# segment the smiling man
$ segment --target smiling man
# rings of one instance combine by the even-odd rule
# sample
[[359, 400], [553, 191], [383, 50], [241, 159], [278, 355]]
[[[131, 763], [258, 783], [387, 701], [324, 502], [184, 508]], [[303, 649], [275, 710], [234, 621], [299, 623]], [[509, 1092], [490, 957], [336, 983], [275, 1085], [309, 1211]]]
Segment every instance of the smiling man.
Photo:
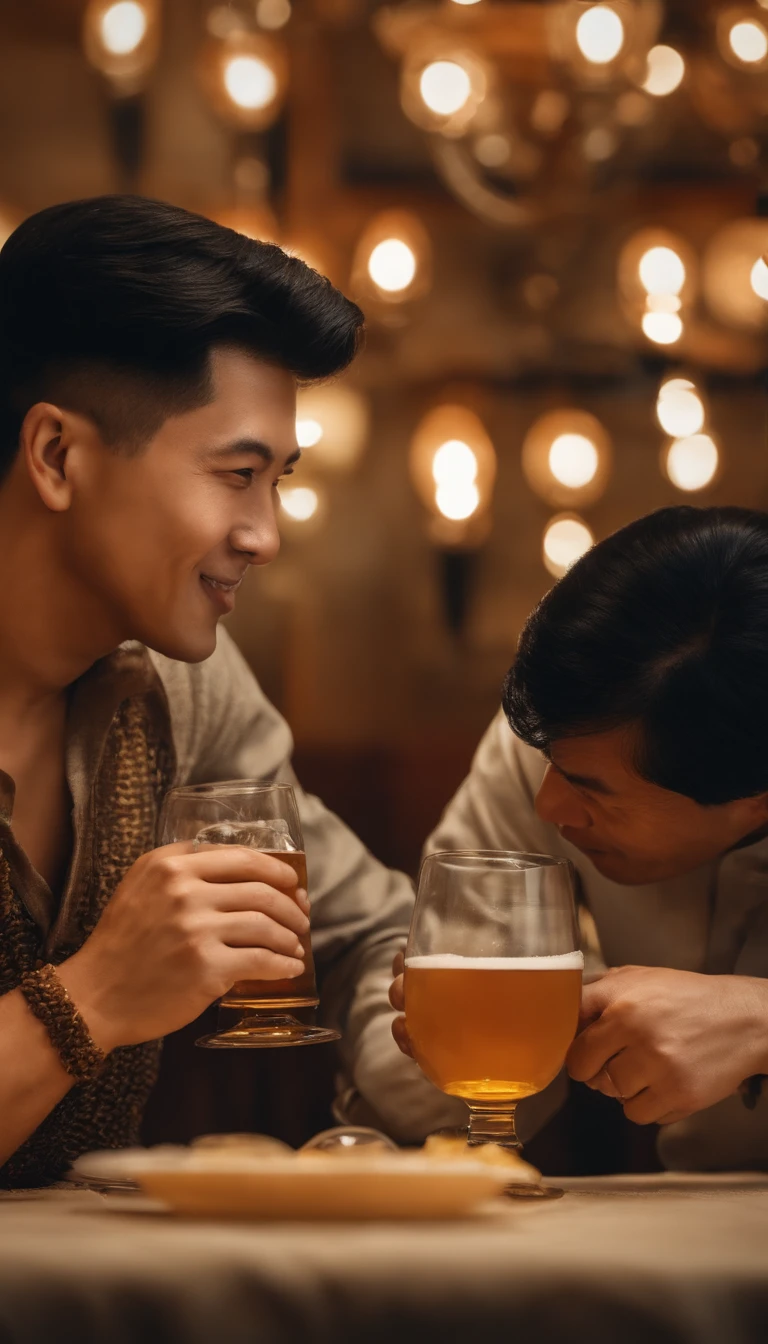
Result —
[[[758, 1099], [760, 1075], [768, 1068], [768, 515], [743, 509], [664, 509], [624, 528], [589, 551], [546, 596], [526, 624], [505, 688], [503, 709], [481, 743], [470, 773], [427, 846], [434, 849], [492, 848], [564, 854], [574, 863], [583, 909], [591, 913], [607, 973], [584, 988], [581, 1033], [568, 1056], [571, 1075], [620, 1100], [630, 1120], [663, 1123], [659, 1152], [674, 1167], [768, 1167], [768, 1095], [748, 1110], [737, 1092], [748, 1079], [747, 1101]], [[393, 1002], [401, 1008], [400, 985], [394, 985]], [[407, 1048], [402, 1021], [395, 1030]]]
[[[290, 733], [219, 626], [250, 566], [270, 562], [278, 552], [277, 487], [296, 459], [295, 385], [338, 374], [356, 354], [362, 328], [361, 311], [297, 258], [165, 204], [129, 197], [107, 197], [56, 206], [26, 220], [0, 252], [0, 521], [5, 573], [0, 598], [0, 1185], [39, 1184], [58, 1177], [83, 1150], [133, 1143], [157, 1067], [160, 1037], [190, 1021], [235, 981], [299, 975], [308, 904], [286, 864], [243, 848], [192, 855], [184, 845], [155, 850], [156, 812], [172, 783], [247, 777], [292, 782]], [[434, 1124], [435, 1095], [391, 1043], [386, 993], [392, 952], [408, 927], [413, 894], [406, 877], [385, 870], [322, 804], [298, 791], [313, 897], [313, 938], [326, 1015], [342, 1027], [351, 1104], [374, 1106], [399, 1137], [418, 1138]]]

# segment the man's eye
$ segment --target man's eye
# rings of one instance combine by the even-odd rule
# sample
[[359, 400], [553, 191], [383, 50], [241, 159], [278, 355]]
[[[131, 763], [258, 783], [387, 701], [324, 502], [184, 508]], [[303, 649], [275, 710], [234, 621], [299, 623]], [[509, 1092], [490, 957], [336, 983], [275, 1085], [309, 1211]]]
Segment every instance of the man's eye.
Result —
[[252, 482], [255, 473], [253, 468], [248, 468], [244, 469], [234, 469], [232, 474], [236, 475], [244, 480], [249, 484]]

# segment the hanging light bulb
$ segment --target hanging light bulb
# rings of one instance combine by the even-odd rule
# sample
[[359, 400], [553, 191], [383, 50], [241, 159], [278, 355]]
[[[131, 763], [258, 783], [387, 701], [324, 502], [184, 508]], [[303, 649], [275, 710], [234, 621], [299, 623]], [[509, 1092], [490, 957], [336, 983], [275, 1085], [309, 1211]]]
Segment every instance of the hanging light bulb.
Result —
[[89, 0], [85, 10], [83, 24], [83, 40], [85, 53], [90, 63], [116, 84], [121, 93], [133, 93], [139, 89], [142, 81], [156, 60], [159, 48], [159, 17], [157, 0]]
[[522, 469], [530, 488], [550, 504], [585, 504], [593, 502], [604, 492], [610, 474], [612, 453], [609, 436], [599, 420], [585, 410], [569, 408], [547, 413], [535, 421], [526, 435], [522, 452]]
[[713, 482], [719, 467], [719, 453], [716, 443], [709, 434], [696, 434], [673, 441], [665, 451], [664, 464], [667, 476], [673, 485], [687, 492], [694, 492], [702, 489]]
[[353, 266], [353, 286], [363, 299], [372, 298], [388, 305], [409, 301], [423, 296], [431, 285], [431, 244], [427, 233], [417, 216], [405, 211], [396, 210], [382, 212], [371, 220], [364, 231], [357, 246]]
[[674, 92], [680, 85], [685, 75], [686, 69], [685, 62], [681, 54], [674, 48], [664, 45], [657, 45], [649, 51], [647, 61], [646, 74], [641, 86], [644, 90], [655, 97], [665, 97]]
[[442, 405], [427, 414], [416, 431], [411, 450], [411, 472], [416, 490], [432, 517], [431, 536], [442, 544], [463, 545], [475, 543], [485, 535], [496, 470], [495, 451], [481, 421], [469, 408], [458, 405]]
[[598, 4], [585, 11], [578, 20], [576, 27], [576, 39], [579, 49], [584, 57], [593, 64], [604, 65], [614, 61], [622, 50], [625, 39], [625, 28], [620, 15], [608, 5]]
[[489, 72], [485, 63], [472, 51], [463, 48], [432, 59], [416, 55], [404, 65], [401, 83], [401, 98], [404, 110], [411, 120], [424, 129], [454, 136], [463, 134], [477, 113], [488, 92]]
[[545, 529], [542, 546], [544, 564], [550, 574], [558, 578], [565, 574], [594, 544], [594, 538], [587, 524], [576, 515], [562, 515], [552, 519]]
[[731, 51], [738, 61], [744, 64], [754, 65], [763, 62], [768, 54], [768, 34], [763, 24], [756, 20], [743, 20], [733, 24], [728, 34], [728, 41]]
[[687, 242], [662, 229], [644, 229], [632, 236], [622, 250], [619, 267], [620, 291], [627, 316], [634, 322], [638, 322], [644, 335], [655, 344], [666, 346], [676, 344], [684, 334], [684, 308], [691, 298], [694, 286], [693, 274], [695, 258]]
[[704, 426], [706, 417], [705, 407], [700, 394], [692, 381], [677, 377], [664, 380], [659, 389], [656, 405], [656, 415], [661, 428], [672, 438], [683, 438], [698, 434]]
[[649, 295], [678, 295], [684, 286], [686, 275], [685, 267], [681, 257], [672, 247], [656, 246], [647, 250], [640, 259], [638, 270], [641, 283]]
[[222, 40], [210, 39], [203, 50], [200, 68], [200, 75], [204, 90], [215, 111], [226, 123], [242, 130], [256, 131], [268, 128], [279, 116], [287, 92], [288, 74], [287, 59], [282, 40], [262, 33], [235, 30]]

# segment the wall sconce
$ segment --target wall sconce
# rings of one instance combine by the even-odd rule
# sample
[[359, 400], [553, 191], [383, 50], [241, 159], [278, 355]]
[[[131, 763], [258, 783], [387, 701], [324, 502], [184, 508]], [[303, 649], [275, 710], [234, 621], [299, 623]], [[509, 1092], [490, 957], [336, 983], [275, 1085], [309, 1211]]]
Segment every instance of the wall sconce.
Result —
[[385, 318], [395, 308], [423, 297], [430, 290], [432, 279], [432, 248], [428, 233], [416, 215], [402, 210], [387, 210], [376, 215], [367, 224], [356, 247], [352, 273], [352, 287], [363, 303], [372, 304], [374, 314]]
[[619, 260], [619, 288], [626, 316], [635, 324], [639, 324], [645, 337], [654, 344], [664, 346], [676, 344], [683, 336], [685, 311], [694, 296], [696, 285], [696, 256], [685, 240], [665, 229], [647, 228], [636, 232], [624, 245]]
[[221, 40], [210, 38], [204, 46], [199, 69], [201, 83], [212, 108], [225, 123], [240, 131], [253, 132], [267, 129], [278, 118], [285, 99], [288, 83], [288, 64], [284, 46], [280, 40], [262, 33], [236, 30]]
[[129, 96], [139, 92], [158, 55], [160, 40], [159, 6], [156, 0], [89, 0], [84, 16], [83, 27], [83, 43], [86, 56], [91, 65], [106, 76], [119, 96]]
[[662, 469], [669, 480], [677, 489], [690, 493], [699, 491], [714, 483], [721, 470], [721, 459], [717, 444], [709, 433], [697, 433], [671, 441], [662, 451]]
[[525, 436], [522, 453], [522, 469], [530, 488], [545, 501], [556, 506], [570, 505], [580, 507], [593, 503], [604, 493], [610, 475], [612, 463], [612, 446], [608, 433], [597, 418], [583, 410], [568, 408], [547, 413], [537, 420]]
[[656, 405], [656, 416], [659, 424], [666, 434], [675, 439], [698, 435], [704, 427], [706, 420], [706, 409], [702, 393], [693, 381], [687, 378], [678, 376], [670, 376], [663, 380], [658, 391]]
[[412, 442], [410, 458], [411, 477], [416, 491], [428, 514], [428, 535], [438, 549], [444, 611], [449, 628], [457, 635], [463, 631], [471, 592], [475, 553], [490, 532], [490, 510], [496, 473], [496, 453], [480, 418], [466, 406], [445, 403], [428, 412], [419, 424]]

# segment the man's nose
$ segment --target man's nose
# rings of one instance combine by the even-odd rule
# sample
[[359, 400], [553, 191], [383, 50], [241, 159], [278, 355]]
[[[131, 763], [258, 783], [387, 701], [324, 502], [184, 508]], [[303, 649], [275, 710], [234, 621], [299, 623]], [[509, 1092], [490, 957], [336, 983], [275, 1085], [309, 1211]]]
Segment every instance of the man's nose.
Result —
[[591, 817], [586, 807], [574, 789], [552, 766], [548, 766], [535, 800], [535, 810], [542, 820], [560, 827], [567, 827], [577, 830], [583, 830], [591, 826]]
[[271, 562], [278, 555], [280, 547], [280, 538], [274, 508], [257, 520], [234, 528], [230, 534], [230, 543], [235, 550], [247, 556], [250, 564], [263, 565]]

